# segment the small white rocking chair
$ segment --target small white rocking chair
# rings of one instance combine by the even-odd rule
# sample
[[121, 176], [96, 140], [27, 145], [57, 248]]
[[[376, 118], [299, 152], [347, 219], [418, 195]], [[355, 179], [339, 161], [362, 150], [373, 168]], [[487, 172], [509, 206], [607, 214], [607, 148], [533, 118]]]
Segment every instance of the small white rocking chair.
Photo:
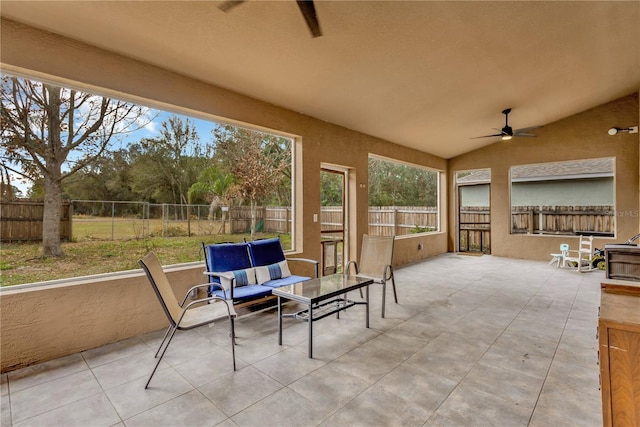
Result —
[[[562, 266], [566, 267], [568, 263], [576, 263], [578, 272], [585, 272], [593, 270], [593, 236], [580, 236], [579, 246], [577, 250], [569, 250], [563, 253]], [[568, 265], [572, 267], [572, 264]]]

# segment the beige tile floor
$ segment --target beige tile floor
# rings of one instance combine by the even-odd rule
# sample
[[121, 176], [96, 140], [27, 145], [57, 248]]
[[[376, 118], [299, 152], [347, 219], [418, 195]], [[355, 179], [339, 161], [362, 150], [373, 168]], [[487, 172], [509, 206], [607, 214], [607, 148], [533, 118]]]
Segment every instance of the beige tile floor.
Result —
[[330, 316], [314, 324], [314, 359], [307, 359], [307, 324], [285, 319], [284, 346], [277, 346], [277, 314], [271, 310], [238, 319], [237, 371], [233, 372], [226, 323], [177, 334], [148, 390], [143, 387], [153, 365], [153, 355], [163, 330], [1, 375], [1, 427], [16, 426], [492, 426], [597, 426], [602, 424], [598, 374], [596, 329], [602, 271], [584, 273], [554, 268], [546, 263], [486, 256], [477, 257], [447, 254], [395, 270], [400, 303], [388, 302], [386, 319], [380, 319], [380, 286], [372, 287], [371, 329], [365, 329], [363, 306], [354, 307], [336, 319]]

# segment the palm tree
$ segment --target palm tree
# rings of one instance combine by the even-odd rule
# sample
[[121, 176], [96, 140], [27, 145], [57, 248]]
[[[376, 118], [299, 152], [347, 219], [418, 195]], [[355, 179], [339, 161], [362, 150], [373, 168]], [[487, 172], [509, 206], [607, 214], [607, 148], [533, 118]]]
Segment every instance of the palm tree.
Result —
[[215, 209], [219, 206], [223, 207], [222, 211], [222, 224], [218, 234], [222, 231], [223, 235], [226, 222], [226, 210], [224, 207], [228, 207], [232, 201], [234, 193], [234, 178], [232, 174], [220, 172], [217, 168], [212, 166], [202, 171], [198, 177], [198, 181], [191, 186], [188, 192], [188, 197], [190, 205], [193, 198], [198, 196], [202, 197], [210, 203], [208, 219], [213, 221]]

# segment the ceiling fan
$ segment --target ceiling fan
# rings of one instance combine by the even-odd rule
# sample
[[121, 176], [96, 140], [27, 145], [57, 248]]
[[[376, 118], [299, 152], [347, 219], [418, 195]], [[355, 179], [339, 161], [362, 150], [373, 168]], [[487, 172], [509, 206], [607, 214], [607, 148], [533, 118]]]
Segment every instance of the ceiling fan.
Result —
[[514, 130], [509, 126], [508, 121], [508, 115], [511, 111], [511, 107], [506, 109], [501, 112], [505, 115], [505, 126], [501, 129], [493, 128], [501, 132], [500, 133], [471, 138], [472, 139], [492, 137], [496, 137], [500, 136], [502, 140], [509, 140], [515, 137], [536, 137], [536, 135], [528, 132], [538, 128], [541, 126], [536, 126], [525, 128], [518, 129]]
[[[302, 14], [313, 37], [320, 37], [322, 34], [316, 12], [314, 2], [313, 0], [295, 0]], [[239, 5], [246, 2], [248, 0], [228, 0], [221, 3], [218, 8], [224, 12], [227, 12]]]

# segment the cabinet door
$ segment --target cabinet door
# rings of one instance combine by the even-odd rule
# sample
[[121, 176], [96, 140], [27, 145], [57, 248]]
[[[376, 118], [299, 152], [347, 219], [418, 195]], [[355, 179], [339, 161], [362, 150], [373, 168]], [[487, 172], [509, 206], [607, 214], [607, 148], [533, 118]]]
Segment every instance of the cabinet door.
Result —
[[614, 426], [640, 426], [640, 333], [617, 329], [609, 329], [609, 355], [612, 419]]

